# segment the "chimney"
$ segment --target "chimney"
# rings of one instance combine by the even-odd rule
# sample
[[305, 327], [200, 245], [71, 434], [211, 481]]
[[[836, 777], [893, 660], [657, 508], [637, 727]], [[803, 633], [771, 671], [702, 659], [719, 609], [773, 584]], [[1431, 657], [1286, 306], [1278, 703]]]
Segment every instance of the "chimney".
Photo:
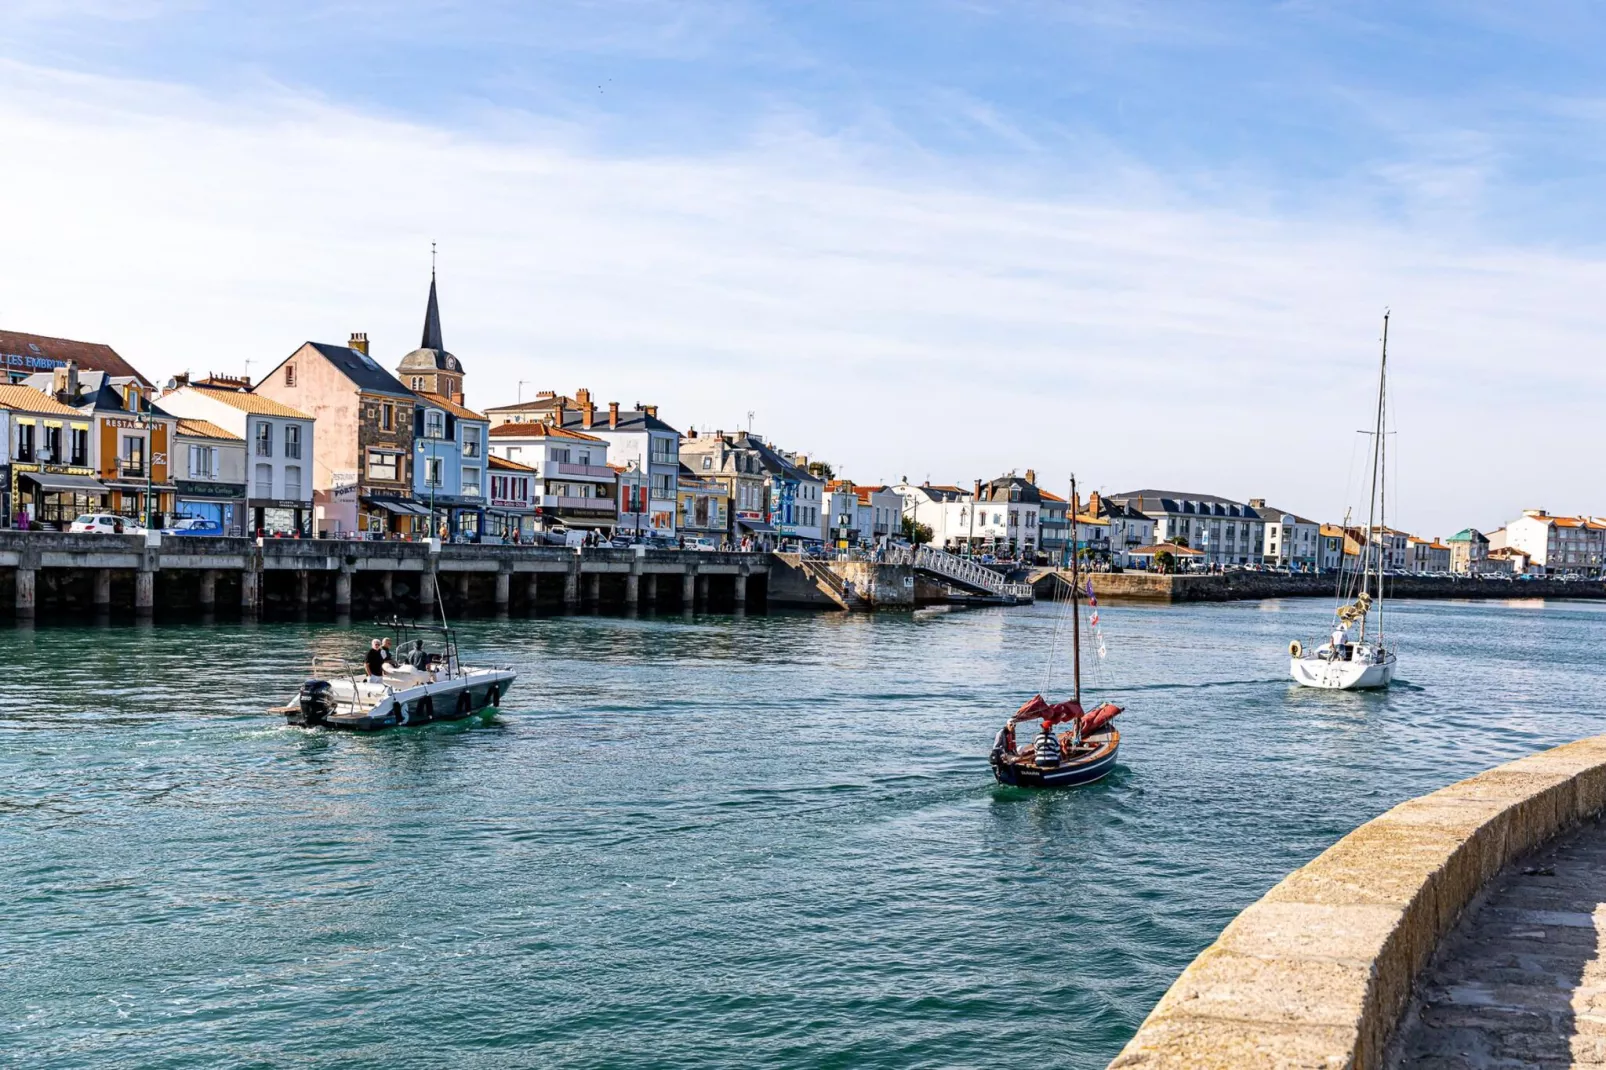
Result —
[[1099, 493], [1095, 491], [1089, 493], [1087, 513], [1092, 516], [1097, 517], [1101, 506], [1101, 501]]
[[588, 388], [581, 388], [576, 391], [574, 399], [582, 409], [591, 404], [591, 394]]
[[689, 429], [686, 435], [688, 440], [694, 440], [698, 437], [698, 433], [695, 427]]
[[1033, 486], [1037, 485], [1035, 469], [1027, 469], [1025, 475], [1025, 481]]
[[658, 410], [658, 406], [655, 404], [651, 405], [642, 406], [642, 409], [649, 418], [656, 418]]
[[541, 400], [554, 398], [556, 396], [556, 392], [551, 390], [545, 390], [537, 392], [536, 397], [537, 400]]
[[973, 501], [981, 501], [982, 480], [978, 479], [974, 481], [973, 497]]
[[365, 332], [353, 332], [348, 343], [349, 348], [356, 350], [365, 355], [369, 355], [369, 344], [368, 337]]
[[593, 427], [595, 407], [589, 401], [589, 395], [587, 391], [583, 390], [578, 393], [585, 397], [582, 409], [582, 421], [584, 429], [589, 430]]
[[617, 428], [619, 419], [620, 402], [609, 402], [609, 428]]
[[551, 411], [552, 417], [552, 422], [554, 426], [561, 429], [565, 421], [565, 403], [563, 399], [559, 397]]
[[1266, 499], [1260, 498], [1251, 498], [1248, 503], [1251, 508], [1266, 508]]

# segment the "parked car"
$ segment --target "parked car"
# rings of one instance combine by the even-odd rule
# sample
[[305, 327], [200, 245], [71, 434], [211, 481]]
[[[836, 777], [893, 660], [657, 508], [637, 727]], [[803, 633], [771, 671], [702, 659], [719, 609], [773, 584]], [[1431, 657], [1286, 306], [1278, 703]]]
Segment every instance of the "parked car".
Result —
[[180, 517], [173, 520], [170, 526], [160, 529], [163, 535], [186, 536], [222, 536], [224, 532], [220, 522], [200, 517]]
[[144, 534], [145, 528], [133, 521], [116, 514], [97, 513], [80, 515], [69, 526], [69, 532], [78, 533], [109, 533]]
[[708, 537], [687, 538], [685, 545], [686, 549], [707, 552], [717, 551], [720, 547], [717, 541]]

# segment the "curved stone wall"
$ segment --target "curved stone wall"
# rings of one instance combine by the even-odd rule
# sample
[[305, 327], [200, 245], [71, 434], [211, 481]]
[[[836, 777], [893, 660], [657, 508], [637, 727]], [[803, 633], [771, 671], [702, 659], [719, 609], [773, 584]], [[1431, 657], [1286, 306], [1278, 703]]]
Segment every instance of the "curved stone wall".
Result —
[[1409, 1001], [1412, 985], [1439, 943], [1486, 882], [1508, 864], [1579, 821], [1606, 810], [1606, 736], [1597, 736], [1531, 755], [1404, 803], [1360, 827], [1288, 877], [1236, 918], [1175, 982], [1110, 1067], [1176, 1068], [1325, 1067], [1371, 1070], [1382, 1065], [1385, 1049]]

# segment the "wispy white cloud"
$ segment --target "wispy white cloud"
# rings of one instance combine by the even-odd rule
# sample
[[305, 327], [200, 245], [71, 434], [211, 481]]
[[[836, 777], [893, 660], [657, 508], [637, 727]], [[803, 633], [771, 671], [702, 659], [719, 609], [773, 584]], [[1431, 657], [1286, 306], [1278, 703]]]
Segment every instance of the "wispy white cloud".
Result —
[[[1108, 490], [1155, 483], [1261, 496], [1308, 514], [1338, 516], [1352, 431], [1365, 418], [1380, 309], [1395, 306], [1403, 522], [1431, 532], [1494, 522], [1521, 505], [1598, 509], [1588, 451], [1550, 451], [1542, 468], [1509, 429], [1535, 417], [1547, 428], [1590, 427], [1606, 392], [1606, 370], [1587, 359], [1606, 325], [1598, 300], [1606, 263], [1540, 249], [1485, 246], [1359, 217], [1324, 224], [1103, 190], [1030, 197], [954, 179], [794, 124], [735, 151], [712, 155], [605, 156], [511, 125], [490, 138], [377, 116], [282, 90], [219, 103], [179, 87], [80, 76], [0, 64], [0, 115], [12, 164], [0, 176], [9, 256], [0, 260], [0, 324], [110, 342], [149, 374], [266, 367], [309, 337], [333, 341], [366, 329], [381, 356], [396, 359], [417, 343], [431, 240], [440, 240], [446, 340], [468, 366], [471, 404], [511, 399], [518, 380], [659, 404], [679, 426], [731, 426], [756, 409], [758, 430], [833, 461], [854, 478], [969, 478], [1028, 465], [1058, 481], [1070, 468]], [[1479, 447], [1475, 465], [1458, 460], [1468, 439]]]

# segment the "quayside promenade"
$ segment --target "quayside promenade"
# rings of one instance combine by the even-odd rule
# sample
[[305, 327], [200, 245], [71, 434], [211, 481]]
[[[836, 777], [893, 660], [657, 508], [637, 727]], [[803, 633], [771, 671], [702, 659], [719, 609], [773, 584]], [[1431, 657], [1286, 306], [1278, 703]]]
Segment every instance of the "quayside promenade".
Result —
[[1329, 1067], [1349, 1070], [1606, 1065], [1606, 1014], [1601, 1013], [1603, 973], [1597, 960], [1606, 901], [1606, 736], [1597, 736], [1534, 754], [1401, 804], [1346, 836], [1243, 911], [1177, 979], [1110, 1067], [1176, 1068]]
[[[1090, 574], [1097, 596], [1110, 601], [1136, 601], [1177, 603], [1234, 601], [1289, 597], [1334, 597], [1336, 583], [1331, 575], [1285, 575], [1244, 571], [1197, 575], [1172, 575], [1138, 571]], [[1388, 598], [1451, 599], [1568, 598], [1575, 599], [1606, 599], [1606, 582], [1595, 580], [1510, 579], [1506, 580], [1417, 576], [1385, 577], [1385, 592]], [[1054, 598], [1065, 572], [1035, 568], [1021, 578], [1034, 589], [1038, 599]]]
[[1032, 589], [953, 556], [926, 550], [874, 560], [860, 556], [828, 561], [794, 554], [467, 544], [396, 541], [153, 536], [0, 531], [0, 604], [22, 620], [78, 611], [128, 610], [141, 615], [167, 609], [254, 615], [265, 611], [428, 612], [439, 602], [452, 612], [528, 612], [540, 607], [689, 608], [722, 610], [776, 607], [827, 610], [907, 609], [926, 604], [1014, 604], [1032, 601]]

